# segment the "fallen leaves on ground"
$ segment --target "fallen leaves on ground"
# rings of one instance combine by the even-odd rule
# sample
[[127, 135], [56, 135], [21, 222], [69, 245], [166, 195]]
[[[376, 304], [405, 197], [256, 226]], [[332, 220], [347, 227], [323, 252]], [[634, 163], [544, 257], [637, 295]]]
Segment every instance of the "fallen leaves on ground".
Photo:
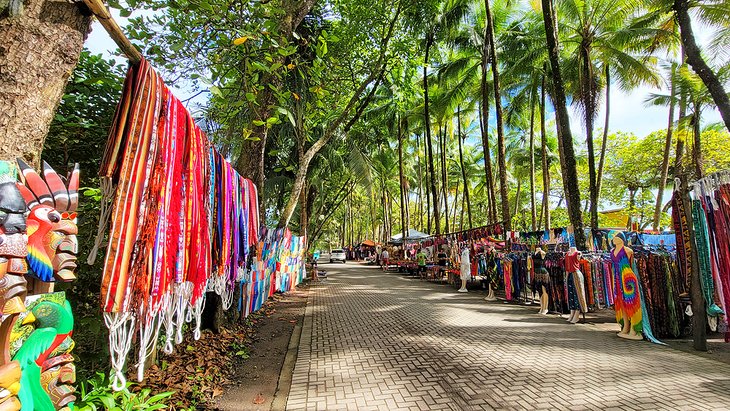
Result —
[[[169, 402], [171, 411], [203, 407], [224, 392], [224, 386], [230, 382], [229, 378], [233, 375], [234, 355], [244, 346], [248, 345], [258, 319], [276, 312], [269, 307], [274, 300], [270, 300], [259, 312], [252, 314], [244, 324], [231, 325], [227, 328], [223, 327], [218, 334], [208, 331], [202, 332], [200, 339], [195, 341], [191, 332], [186, 332], [183, 342], [175, 346], [175, 351], [169, 355], [160, 351], [155, 365], [150, 366], [145, 373], [145, 381], [139, 384], [135, 389], [150, 388], [153, 393], [169, 391], [176, 391]], [[134, 370], [130, 370], [130, 378], [134, 374]]]

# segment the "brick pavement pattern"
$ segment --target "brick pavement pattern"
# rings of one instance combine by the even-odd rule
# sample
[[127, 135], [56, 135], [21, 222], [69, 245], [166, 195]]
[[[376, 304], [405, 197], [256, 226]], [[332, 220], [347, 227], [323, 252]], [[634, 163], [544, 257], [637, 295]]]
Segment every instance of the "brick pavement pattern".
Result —
[[687, 410], [730, 409], [730, 365], [642, 341], [627, 341], [616, 336], [618, 325], [568, 324], [562, 317], [536, 315], [537, 308], [483, 301], [484, 294], [477, 292], [458, 294], [452, 287], [429, 283], [353, 263], [342, 266], [324, 265], [330, 277], [311, 288], [287, 410], [374, 410], [607, 409], [658, 409]]

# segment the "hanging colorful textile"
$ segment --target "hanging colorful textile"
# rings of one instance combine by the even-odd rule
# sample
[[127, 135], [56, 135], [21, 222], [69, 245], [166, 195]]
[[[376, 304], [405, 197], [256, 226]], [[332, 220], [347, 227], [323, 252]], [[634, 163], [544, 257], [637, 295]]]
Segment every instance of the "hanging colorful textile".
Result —
[[[101, 303], [109, 333], [110, 351], [114, 373], [112, 386], [118, 390], [125, 387], [124, 364], [134, 341], [137, 346], [137, 379], [144, 378], [144, 362], [162, 340], [163, 350], [171, 354], [175, 345], [183, 340], [183, 324], [193, 322], [193, 338], [200, 338], [200, 324], [206, 291], [221, 295], [224, 310], [234, 306], [244, 315], [259, 309], [272, 293], [290, 290], [304, 278], [303, 254], [306, 247], [305, 239], [292, 235], [289, 230], [268, 230], [260, 243], [258, 192], [253, 182], [240, 176], [229, 162], [215, 150], [182, 104], [170, 91], [145, 60], [129, 69], [117, 110], [100, 172], [105, 195], [114, 197], [111, 203], [111, 228], [102, 280]], [[37, 273], [48, 276], [43, 267], [47, 260], [38, 260]], [[240, 299], [234, 304], [233, 297], [236, 286], [242, 290]], [[158, 338], [164, 329], [164, 339]]]
[[707, 219], [700, 200], [692, 200], [692, 214], [694, 226], [695, 242], [697, 249], [699, 272], [703, 297], [704, 297], [707, 314], [712, 317], [722, 314], [724, 314], [723, 310], [714, 303], [714, 286], [710, 264], [710, 245], [708, 235]]
[[[106, 185], [116, 187], [112, 210], [112, 221], [102, 283], [102, 305], [105, 321], [110, 330], [110, 351], [115, 372], [114, 387], [119, 390], [125, 384], [122, 370], [133, 340], [133, 333], [138, 332], [138, 378], [142, 380], [146, 358], [155, 348], [163, 325], [165, 332], [164, 351], [172, 352], [173, 344], [182, 342], [182, 325], [195, 319], [194, 336], [199, 337], [200, 319], [212, 264], [211, 235], [215, 226], [211, 221], [214, 196], [210, 191], [217, 175], [211, 167], [212, 151], [205, 135], [179, 100], [173, 95], [145, 60], [129, 69], [100, 172]], [[227, 201], [218, 216], [229, 224], [233, 211], [233, 201]], [[227, 166], [226, 190], [232, 180], [242, 180], [222, 158]], [[249, 213], [244, 222], [236, 221], [236, 227], [248, 224]], [[232, 289], [231, 281], [225, 281], [226, 289]], [[241, 204], [239, 196], [234, 192], [233, 198]]]

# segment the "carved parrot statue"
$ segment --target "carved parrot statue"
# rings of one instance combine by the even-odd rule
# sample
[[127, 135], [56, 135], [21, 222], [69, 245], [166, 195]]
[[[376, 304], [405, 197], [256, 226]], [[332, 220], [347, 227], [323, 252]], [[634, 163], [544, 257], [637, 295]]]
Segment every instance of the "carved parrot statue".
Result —
[[49, 301], [42, 301], [35, 306], [23, 321], [23, 325], [33, 324], [37, 327], [27, 338], [13, 358], [21, 364], [22, 373], [21, 378], [21, 388], [18, 396], [22, 406], [21, 411], [51, 411], [55, 409], [51, 400], [41, 385], [41, 366], [52, 353], [64, 340], [72, 335], [74, 319], [70, 305], [66, 300], [63, 305]]

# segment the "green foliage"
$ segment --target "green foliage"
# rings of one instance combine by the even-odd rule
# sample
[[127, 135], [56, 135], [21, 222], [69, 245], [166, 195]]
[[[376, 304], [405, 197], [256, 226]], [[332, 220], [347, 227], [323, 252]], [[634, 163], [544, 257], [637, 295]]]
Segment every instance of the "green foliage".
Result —
[[133, 382], [128, 382], [126, 387], [120, 391], [115, 391], [111, 388], [111, 384], [109, 376], [103, 373], [98, 373], [93, 378], [85, 382], [81, 381], [80, 392], [80, 399], [74, 405], [74, 409], [81, 411], [94, 411], [98, 410], [115, 411], [123, 411], [146, 410], [151, 411], [169, 409], [167, 401], [174, 393], [173, 391], [165, 392], [151, 396], [151, 390], [147, 388], [143, 388], [137, 392], [130, 391], [134, 386]]
[[[80, 163], [82, 182], [90, 183], [96, 177], [110, 127], [121, 92], [125, 69], [112, 60], [105, 60], [99, 55], [93, 55], [87, 50], [83, 50], [78, 64], [68, 81], [64, 95], [52, 122], [45, 143], [43, 155], [44, 160], [50, 164], [61, 174], [70, 171], [74, 163]], [[98, 184], [85, 184], [89, 186], [95, 186]]]

